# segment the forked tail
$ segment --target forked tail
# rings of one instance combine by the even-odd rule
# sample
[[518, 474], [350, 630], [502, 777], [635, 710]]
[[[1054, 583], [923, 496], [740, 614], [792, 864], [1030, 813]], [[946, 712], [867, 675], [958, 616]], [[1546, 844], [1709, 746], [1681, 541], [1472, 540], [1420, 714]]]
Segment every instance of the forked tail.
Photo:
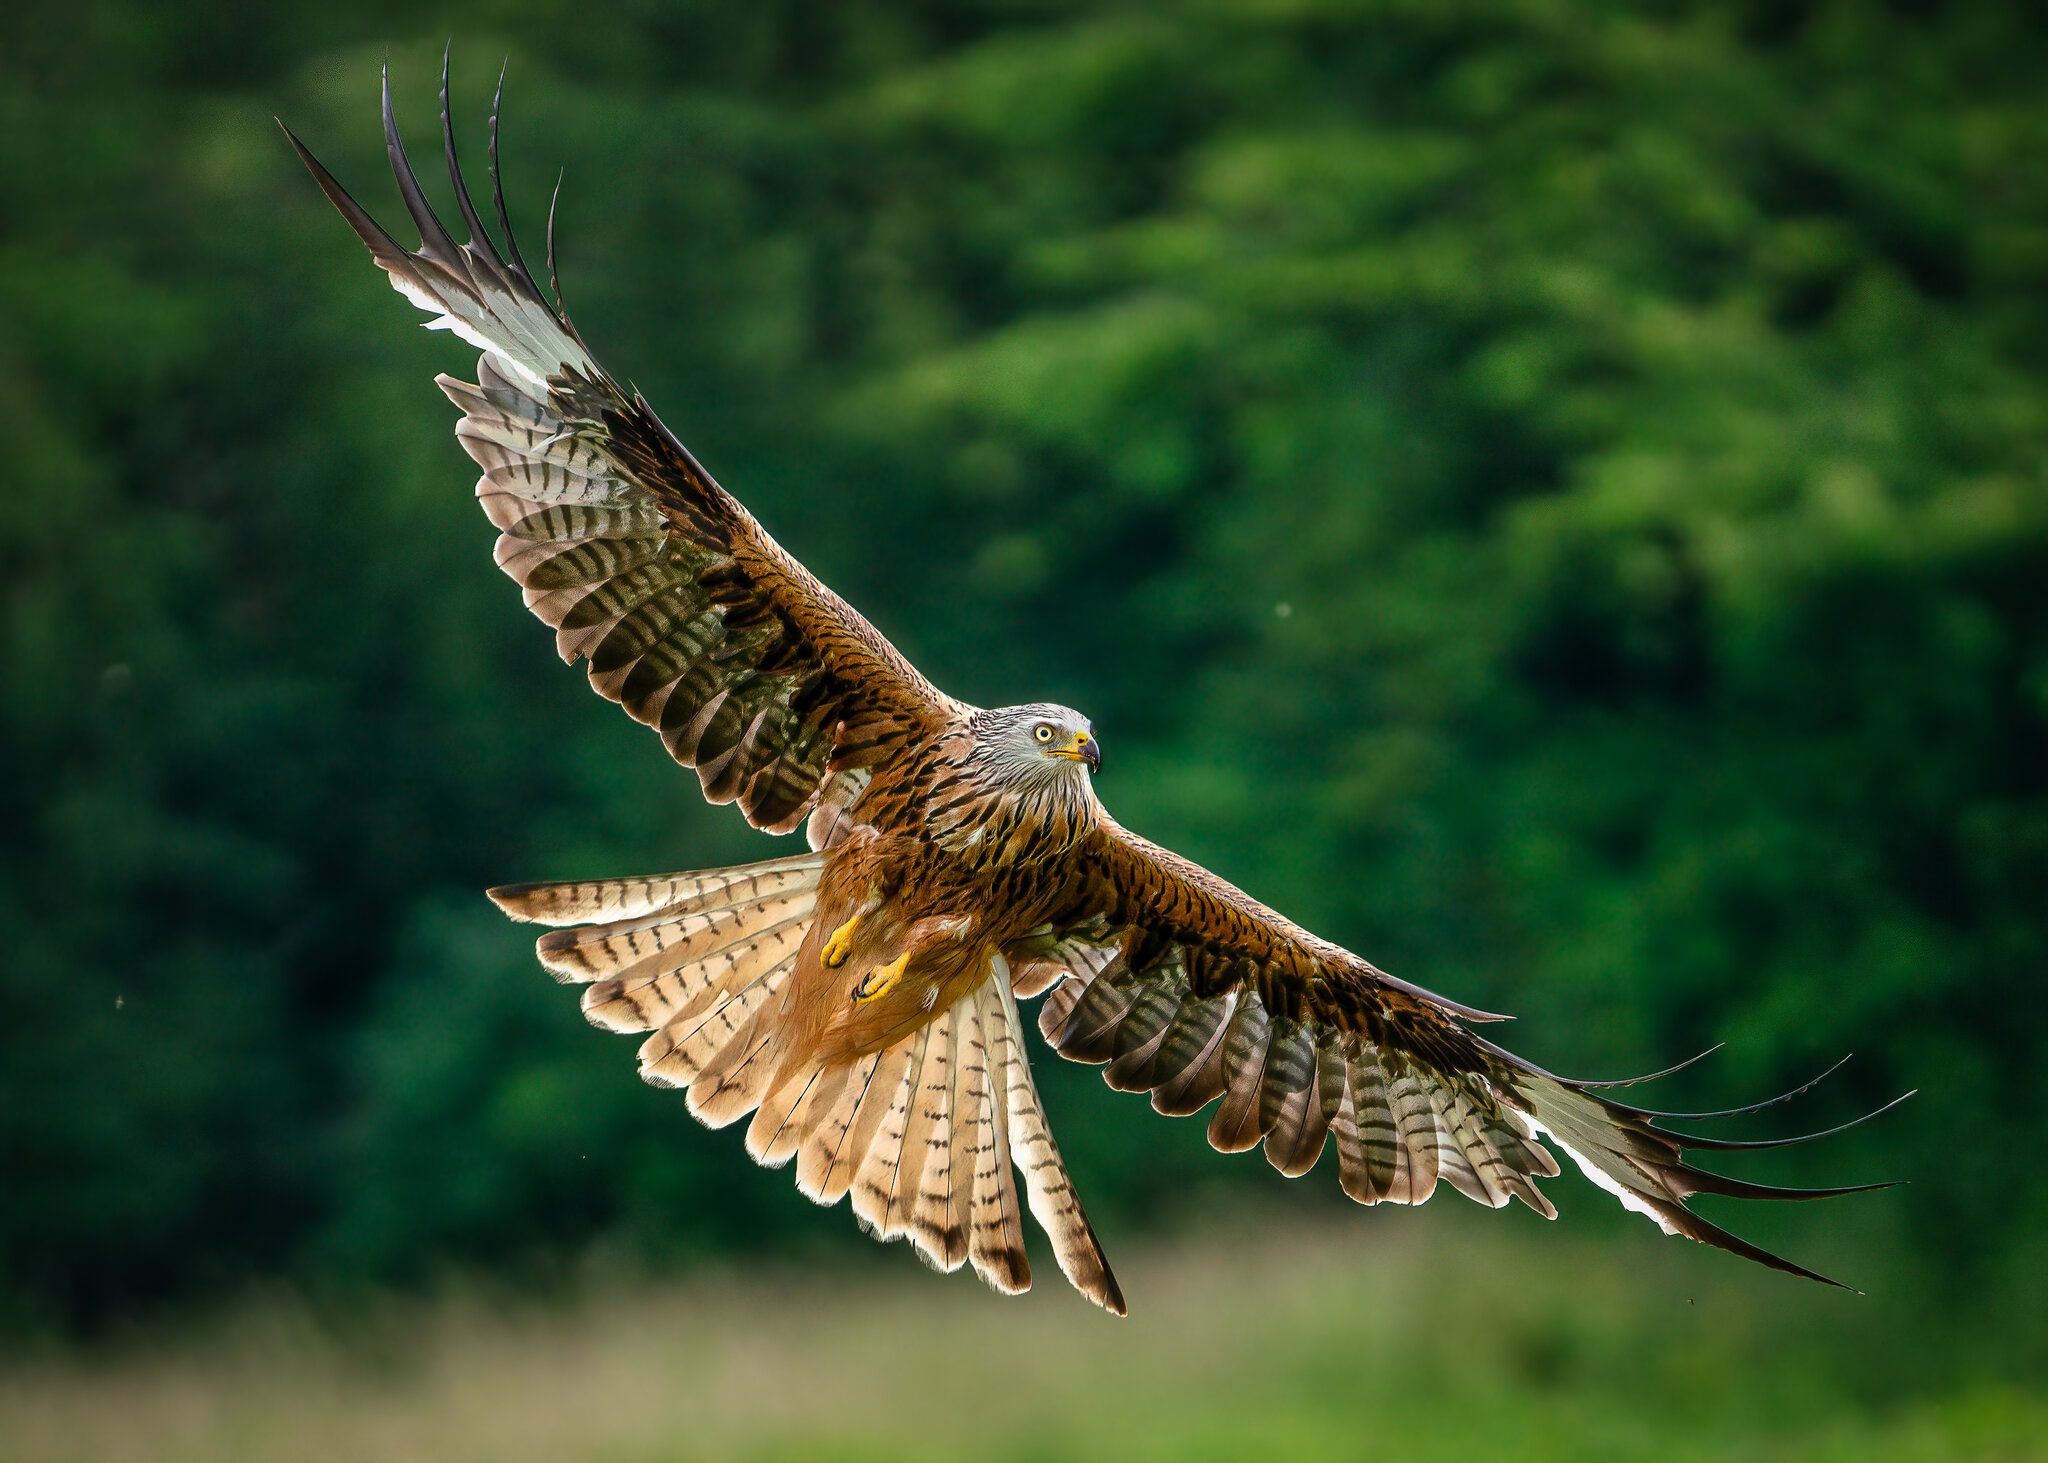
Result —
[[990, 977], [897, 1044], [854, 1061], [820, 1063], [802, 1049], [792, 1016], [800, 955], [814, 915], [825, 856], [813, 853], [728, 869], [626, 880], [506, 886], [489, 894], [514, 919], [558, 925], [538, 941], [539, 959], [559, 980], [586, 984], [581, 1005], [588, 1020], [608, 1030], [648, 1034], [638, 1053], [642, 1077], [654, 1084], [687, 1089], [689, 1110], [710, 1127], [724, 1127], [751, 1113], [745, 1144], [765, 1167], [796, 1162], [797, 1187], [827, 1206], [849, 1195], [861, 1225], [884, 1241], [905, 1237], [933, 1267], [950, 1272], [969, 1262], [991, 1287], [1010, 1294], [1030, 1287], [1023, 1208], [1047, 1231], [1062, 1272], [1090, 1299], [1120, 1315], [1125, 1303], [1075, 1194], [1038, 1099], [1007, 970], [999, 960]]

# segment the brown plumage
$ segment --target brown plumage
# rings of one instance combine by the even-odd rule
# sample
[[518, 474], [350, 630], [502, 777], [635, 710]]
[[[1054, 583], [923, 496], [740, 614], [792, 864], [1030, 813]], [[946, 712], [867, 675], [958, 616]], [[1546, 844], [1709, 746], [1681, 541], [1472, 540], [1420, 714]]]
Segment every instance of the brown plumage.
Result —
[[1422, 1203], [1442, 1180], [1478, 1202], [1555, 1212], [1534, 1181], [1559, 1173], [1543, 1138], [1562, 1148], [1589, 1178], [1665, 1228], [1797, 1274], [1813, 1273], [1748, 1245], [1688, 1210], [1693, 1193], [1784, 1199], [1843, 1193], [1750, 1185], [1694, 1168], [1684, 1150], [1755, 1146], [1673, 1135], [1643, 1111], [1513, 1057], [1471, 1029], [1495, 1018], [1397, 979], [1118, 825], [1094, 797], [1099, 745], [1080, 714], [1044, 703], [981, 711], [947, 697], [772, 540], [652, 413], [605, 372], [523, 261], [494, 188], [501, 255], [463, 183], [448, 116], [443, 68], [443, 144], [466, 237], [459, 243], [427, 205], [401, 145], [386, 82], [383, 113], [391, 165], [421, 245], [399, 246], [293, 137], [301, 159], [401, 293], [482, 352], [475, 382], [438, 378], [462, 414], [455, 435], [482, 471], [476, 495], [499, 534], [496, 559], [594, 687], [652, 729], [714, 802], [735, 802], [758, 829], [807, 832], [808, 852], [726, 870], [611, 881], [510, 886], [491, 895], [514, 918], [558, 926], [538, 942], [543, 966], [583, 989], [590, 1022], [643, 1037], [638, 1060], [647, 1081], [686, 1089], [689, 1110], [711, 1127], [748, 1119], [746, 1147], [764, 1165], [793, 1164], [799, 1190], [822, 1204], [848, 1197], [861, 1223], [948, 1271], [969, 1263], [999, 1291], [1029, 1287], [1023, 1209], [1048, 1233], [1060, 1269], [1089, 1298], [1120, 1314], [1124, 1303], [1070, 1182], [1030, 1075], [1017, 1001], [1048, 991], [1037, 1024], [1053, 1047], [1172, 1115], [1212, 1109], [1207, 1135], [1220, 1151], [1260, 1149], [1281, 1173], [1303, 1175], [1332, 1147], [1338, 1184], [1359, 1203]]

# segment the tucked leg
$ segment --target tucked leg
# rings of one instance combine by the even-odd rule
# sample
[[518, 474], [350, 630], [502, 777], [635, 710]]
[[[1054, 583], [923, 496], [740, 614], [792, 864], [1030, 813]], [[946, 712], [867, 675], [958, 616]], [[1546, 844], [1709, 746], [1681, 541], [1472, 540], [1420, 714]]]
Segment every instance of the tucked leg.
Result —
[[886, 964], [872, 969], [854, 986], [852, 994], [856, 1004], [869, 1002], [885, 994], [899, 982], [906, 970], [912, 954], [907, 951]]
[[855, 913], [833, 931], [826, 941], [821, 954], [822, 964], [829, 969], [835, 969], [843, 965], [850, 955], [854, 937], [863, 917], [860, 913]]

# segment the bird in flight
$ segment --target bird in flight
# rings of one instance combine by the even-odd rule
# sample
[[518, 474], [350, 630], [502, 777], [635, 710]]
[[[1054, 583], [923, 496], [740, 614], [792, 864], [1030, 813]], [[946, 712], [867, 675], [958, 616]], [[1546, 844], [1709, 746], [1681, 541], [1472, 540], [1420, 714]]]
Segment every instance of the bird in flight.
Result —
[[595, 690], [652, 730], [714, 804], [735, 803], [756, 829], [805, 833], [805, 851], [715, 871], [494, 888], [489, 895], [512, 918], [548, 925], [537, 954], [599, 1028], [642, 1035], [638, 1069], [649, 1083], [686, 1090], [689, 1111], [711, 1128], [747, 1121], [746, 1150], [825, 1206], [847, 1197], [862, 1225], [950, 1272], [968, 1263], [999, 1292], [1029, 1288], [1024, 1210], [1042, 1227], [1065, 1277], [1093, 1302], [1122, 1315], [1126, 1304], [1066, 1171], [1034, 1084], [1019, 1002], [1043, 996], [1036, 1025], [1050, 1046], [1173, 1116], [1215, 1105], [1208, 1140], [1224, 1153], [1260, 1147], [1276, 1170], [1299, 1177], [1334, 1147], [1337, 1183], [1358, 1203], [1423, 1203], [1442, 1180], [1480, 1204], [1556, 1212], [1537, 1182], [1560, 1173], [1551, 1144], [1593, 1182], [1664, 1229], [1796, 1275], [1826, 1279], [1732, 1235], [1686, 1207], [1692, 1195], [1809, 1200], [1883, 1185], [1787, 1190], [1696, 1168], [1686, 1151], [1774, 1147], [1823, 1134], [1746, 1143], [1673, 1133], [1657, 1120], [1732, 1115], [1654, 1113], [1606, 1095], [1621, 1083], [1564, 1079], [1512, 1055], [1473, 1029], [1498, 1018], [1396, 978], [1117, 823], [1096, 795], [1103, 746], [1085, 714], [1050, 703], [979, 709], [946, 695], [773, 539], [651, 411], [600, 365], [513, 240], [497, 166], [498, 105], [489, 124], [495, 243], [458, 169], [443, 61], [441, 135], [464, 240], [436, 217], [403, 150], [385, 74], [383, 124], [391, 168], [420, 245], [404, 248], [374, 220], [287, 129], [292, 147], [400, 293], [481, 354], [474, 379], [436, 378], [457, 409], [456, 439], [481, 470], [476, 496], [498, 534], [495, 559]]

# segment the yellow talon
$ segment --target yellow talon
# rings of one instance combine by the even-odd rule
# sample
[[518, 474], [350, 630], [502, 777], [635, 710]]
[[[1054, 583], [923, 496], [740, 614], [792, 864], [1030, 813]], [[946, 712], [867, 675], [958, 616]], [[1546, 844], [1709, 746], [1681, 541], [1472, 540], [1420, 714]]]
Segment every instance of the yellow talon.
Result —
[[910, 953], [906, 952], [889, 963], [871, 970], [853, 989], [853, 998], [856, 1004], [869, 1002], [881, 996], [894, 987], [904, 974], [910, 959]]
[[862, 916], [856, 913], [837, 928], [828, 938], [822, 952], [822, 963], [827, 968], [837, 968], [845, 963], [851, 952], [854, 934], [861, 921]]

